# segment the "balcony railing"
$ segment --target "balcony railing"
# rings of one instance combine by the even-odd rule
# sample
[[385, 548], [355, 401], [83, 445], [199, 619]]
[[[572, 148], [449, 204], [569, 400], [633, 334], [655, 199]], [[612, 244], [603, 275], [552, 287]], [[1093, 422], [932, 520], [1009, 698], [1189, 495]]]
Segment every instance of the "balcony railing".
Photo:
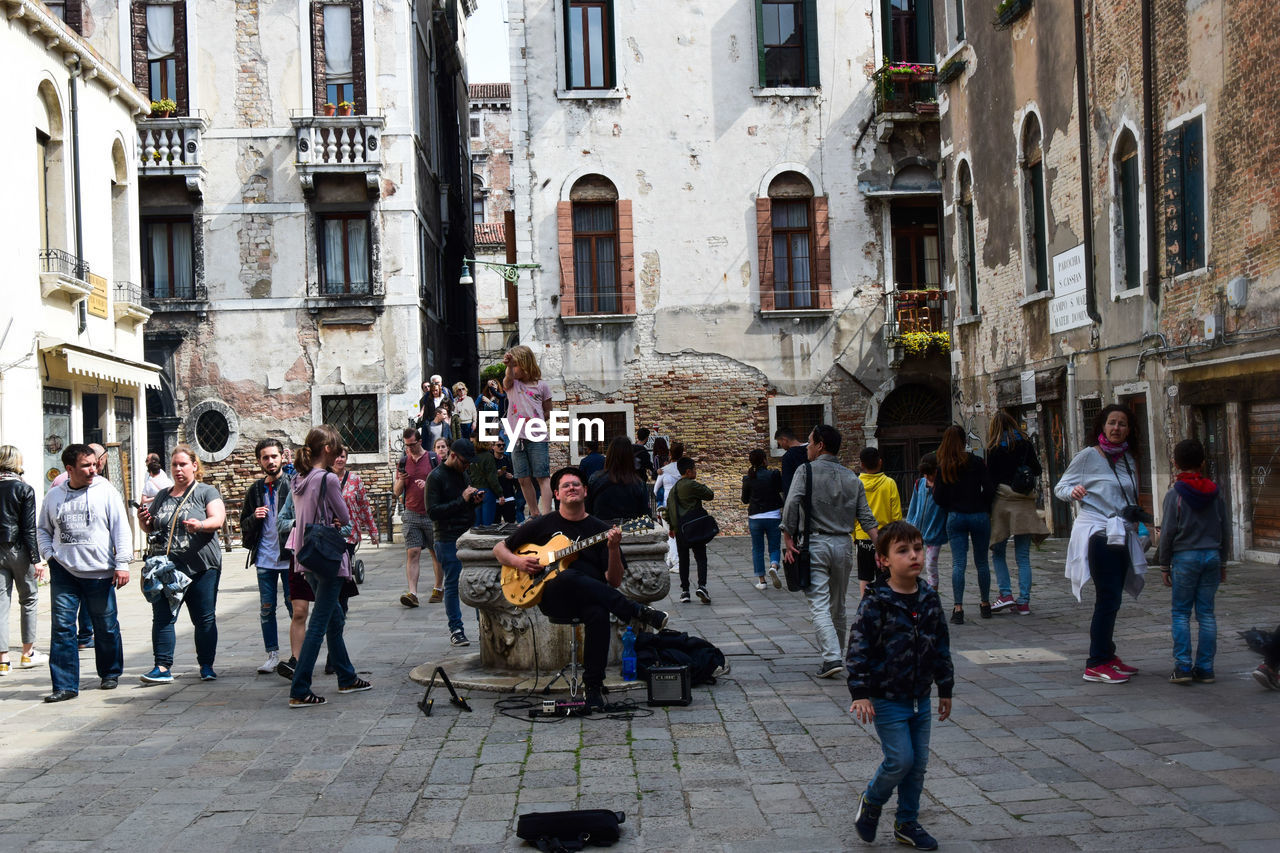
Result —
[[381, 165], [381, 137], [385, 120], [380, 116], [294, 116], [292, 120], [296, 133], [296, 149], [295, 164], [305, 191], [311, 192], [315, 173], [347, 173], [364, 174], [371, 191], [377, 188]]
[[189, 191], [199, 194], [204, 172], [202, 153], [201, 135], [205, 125], [203, 118], [196, 116], [169, 118], [144, 118], [137, 121], [137, 131], [140, 173], [143, 177], [154, 176], [177, 176], [186, 179]]
[[881, 67], [874, 75], [876, 94], [876, 114], [934, 116], [938, 115], [937, 90], [937, 72], [934, 64], [891, 62]]
[[203, 314], [207, 310], [208, 294], [206, 286], [202, 283], [191, 282], [176, 285], [146, 286], [142, 287], [142, 297], [144, 306], [154, 312], [195, 312]]
[[90, 269], [86, 262], [75, 255], [60, 249], [47, 249], [39, 251], [41, 289], [42, 297], [46, 298], [59, 291], [65, 292], [76, 298], [89, 295], [94, 289], [89, 283]]
[[904, 334], [925, 332], [930, 333], [948, 332], [950, 325], [948, 302], [949, 294], [939, 289], [922, 287], [921, 289], [900, 289], [886, 293], [886, 311], [885, 340], [887, 345], [894, 347]]
[[153, 313], [145, 304], [142, 287], [134, 282], [120, 281], [114, 285], [114, 313], [117, 320], [125, 319], [132, 320], [136, 323], [145, 322]]

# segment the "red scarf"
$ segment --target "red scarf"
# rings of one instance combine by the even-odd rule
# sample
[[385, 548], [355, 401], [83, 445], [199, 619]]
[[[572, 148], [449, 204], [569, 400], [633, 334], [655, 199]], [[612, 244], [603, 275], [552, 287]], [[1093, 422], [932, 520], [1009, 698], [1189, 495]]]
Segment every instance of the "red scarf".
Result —
[[1177, 475], [1177, 481], [1185, 484], [1190, 488], [1200, 493], [1210, 495], [1216, 493], [1217, 487], [1215, 483], [1200, 472], [1182, 472]]

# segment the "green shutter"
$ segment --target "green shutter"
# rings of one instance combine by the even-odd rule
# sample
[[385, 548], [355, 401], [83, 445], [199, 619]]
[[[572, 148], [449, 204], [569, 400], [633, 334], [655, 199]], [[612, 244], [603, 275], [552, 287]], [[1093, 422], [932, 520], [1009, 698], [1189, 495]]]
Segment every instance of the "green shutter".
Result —
[[617, 84], [616, 68], [617, 64], [616, 58], [617, 56], [615, 42], [616, 22], [614, 18], [614, 3], [610, 0], [606, 6], [605, 35], [607, 46], [607, 54], [605, 64], [606, 88], [614, 88]]
[[933, 5], [932, 0], [916, 0], [916, 40], [917, 62], [928, 64], [934, 64], [937, 56], [934, 46], [933, 33]]
[[1033, 229], [1035, 264], [1035, 288], [1038, 293], [1049, 290], [1047, 243], [1047, 225], [1044, 169], [1042, 160], [1033, 165], [1029, 171], [1030, 178], [1032, 185]]
[[881, 0], [880, 6], [881, 12], [882, 46], [883, 56], [877, 58], [876, 63], [878, 67], [884, 60], [893, 61], [897, 59], [894, 53], [892, 23], [892, 12], [890, 0]]
[[1184, 272], [1182, 245], [1183, 238], [1182, 219], [1182, 135], [1181, 127], [1165, 133], [1162, 146], [1163, 208], [1165, 227], [1165, 256], [1168, 276], [1175, 276]]
[[755, 0], [755, 16], [757, 40], [758, 86], [762, 88], [766, 87], [766, 69], [764, 39], [764, 32], [762, 0]]
[[1133, 289], [1140, 286], [1141, 250], [1139, 216], [1139, 184], [1137, 164], [1138, 158], [1134, 152], [1120, 164], [1121, 180], [1121, 210], [1124, 241], [1123, 246], [1125, 265], [1124, 289]]
[[570, 30], [571, 22], [569, 0], [562, 0], [565, 61], [565, 90], [573, 89], [572, 51], [570, 46], [572, 41]]
[[820, 86], [819, 63], [819, 45], [816, 0], [804, 0], [804, 20], [805, 78], [805, 86], [816, 87]]
[[1183, 232], [1184, 248], [1182, 254], [1185, 270], [1193, 270], [1205, 266], [1204, 247], [1204, 171], [1203, 148], [1203, 119], [1199, 117], [1182, 125], [1182, 156]]

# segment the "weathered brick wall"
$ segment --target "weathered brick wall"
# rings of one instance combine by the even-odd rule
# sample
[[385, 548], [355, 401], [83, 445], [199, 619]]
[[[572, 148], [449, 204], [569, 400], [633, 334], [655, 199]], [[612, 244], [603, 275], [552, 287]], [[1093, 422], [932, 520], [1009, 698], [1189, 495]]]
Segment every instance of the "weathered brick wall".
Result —
[[235, 87], [235, 101], [237, 118], [243, 127], [264, 127], [269, 125], [271, 114], [271, 95], [266, 76], [266, 63], [262, 50], [259, 25], [259, 0], [235, 0], [235, 21], [237, 65]]

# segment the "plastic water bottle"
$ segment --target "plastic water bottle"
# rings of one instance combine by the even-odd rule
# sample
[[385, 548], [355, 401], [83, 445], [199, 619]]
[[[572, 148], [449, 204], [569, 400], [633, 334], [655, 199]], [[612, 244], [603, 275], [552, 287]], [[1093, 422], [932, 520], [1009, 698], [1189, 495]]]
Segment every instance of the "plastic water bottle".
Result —
[[637, 663], [636, 652], [636, 635], [634, 630], [629, 624], [621, 637], [622, 644], [621, 665], [622, 676], [624, 680], [636, 680], [636, 667]]

